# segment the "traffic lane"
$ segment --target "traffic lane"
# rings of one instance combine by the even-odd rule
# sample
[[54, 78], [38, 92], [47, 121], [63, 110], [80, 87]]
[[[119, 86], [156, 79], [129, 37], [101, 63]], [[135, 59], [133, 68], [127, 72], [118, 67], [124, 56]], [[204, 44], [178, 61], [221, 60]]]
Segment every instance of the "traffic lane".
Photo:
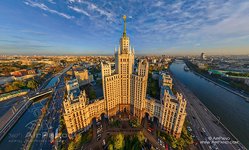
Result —
[[200, 130], [203, 128], [206, 128], [202, 121], [199, 117], [200, 116], [197, 112], [196, 109], [194, 109], [192, 108], [193, 104], [191, 103], [190, 102], [191, 99], [192, 101], [193, 97], [189, 95], [188, 96], [186, 92], [182, 90], [181, 86], [176, 88], [178, 88], [178, 90], [180, 90], [187, 99], [188, 100], [188, 104], [189, 104], [191, 105], [187, 105], [187, 108], [188, 114], [193, 114], [191, 115], [195, 117], [194, 121], [193, 119], [193, 124], [196, 124], [197, 128], [195, 128], [196, 132], [197, 133], [200, 140], [206, 140], [206, 137], [204, 135], [200, 134]]
[[[210, 131], [207, 130], [207, 124], [203, 123], [202, 119], [203, 120], [206, 120], [206, 118], [201, 115], [200, 116], [200, 112], [204, 111], [202, 110], [198, 110], [195, 106], [195, 110], [192, 106], [193, 106], [193, 104], [191, 105], [190, 101], [189, 103], [190, 103], [189, 107], [190, 109], [189, 113], [190, 111], [194, 117], [195, 116], [196, 123], [199, 127], [197, 129], [198, 136], [201, 138], [201, 141], [205, 141], [207, 140], [207, 136], [208, 138], [211, 134]], [[193, 95], [188, 95], [188, 93], [183, 92], [186, 94], [184, 95], [188, 97], [188, 99], [192, 100], [195, 98], [191, 96]], [[207, 147], [208, 149], [213, 145], [209, 144], [200, 144], [204, 147]], [[203, 127], [206, 132], [206, 136], [204, 133], [202, 134], [201, 134]]]
[[[209, 149], [207, 144], [203, 145], [205, 144], [200, 144], [199, 141], [201, 141], [205, 140], [205, 138], [200, 132], [200, 131], [202, 127], [197, 120], [197, 116], [195, 114], [194, 115], [192, 111], [189, 111], [187, 110], [188, 115], [192, 115], [189, 117], [190, 122], [193, 127], [192, 129], [194, 133], [194, 136], [195, 134], [197, 141], [198, 139], [198, 143], [202, 148], [203, 149]], [[195, 119], [191, 118], [194, 117], [195, 117]]]
[[[181, 86], [180, 87], [178, 82], [178, 86], [180, 90], [188, 99], [191, 103], [196, 113], [198, 113], [197, 117], [199, 117], [203, 118], [198, 120], [203, 124], [202, 126], [206, 129], [208, 136], [213, 135], [210, 137], [220, 137], [218, 136], [231, 137], [224, 133], [224, 131], [223, 127], [219, 126], [218, 126], [214, 123], [214, 119], [212, 114], [208, 110], [195, 95], [194, 95], [183, 85]], [[235, 145], [226, 144], [217, 144], [220, 149], [238, 149], [233, 146]], [[184, 89], [186, 90], [181, 90]], [[205, 111], [202, 110], [204, 109]], [[206, 139], [207, 141], [207, 136]], [[181, 83], [179, 84], [181, 85]], [[226, 130], [225, 132], [227, 132]], [[209, 128], [206, 128], [207, 127]]]
[[0, 104], [0, 109], [1, 109], [0, 113], [0, 117], [4, 116], [4, 114], [10, 110], [13, 106], [18, 105], [24, 102], [25, 100], [22, 95], [21, 97], [15, 98], [13, 98], [9, 100], [1, 101]]

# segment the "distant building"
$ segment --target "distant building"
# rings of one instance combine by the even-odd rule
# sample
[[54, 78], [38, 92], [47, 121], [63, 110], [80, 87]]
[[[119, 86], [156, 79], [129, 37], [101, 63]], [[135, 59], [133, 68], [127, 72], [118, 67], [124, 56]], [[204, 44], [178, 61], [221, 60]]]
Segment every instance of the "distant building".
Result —
[[66, 87], [68, 95], [73, 91], [75, 90], [79, 90], [79, 84], [77, 79], [72, 79], [68, 81], [66, 85]]
[[207, 58], [206, 59], [206, 54], [205, 53], [201, 53], [201, 56], [200, 56], [202, 60], [206, 60]]
[[173, 81], [169, 74], [168, 74], [164, 72], [160, 72], [159, 79], [159, 87], [164, 86], [169, 86], [170, 88], [171, 89], [172, 89]]
[[19, 71], [15, 71], [10, 73], [12, 76], [19, 77], [23, 76], [23, 74]]
[[202, 69], [206, 69], [207, 67], [207, 65], [203, 63], [198, 62], [197, 64], [198, 68]]
[[93, 118], [99, 119], [103, 115], [107, 117], [115, 116], [118, 112], [126, 112], [131, 115], [135, 116], [141, 121], [147, 113], [151, 119], [157, 119], [160, 127], [170, 134], [177, 138], [180, 137], [182, 128], [186, 115], [186, 100], [178, 93], [175, 97], [171, 90], [172, 86], [172, 80], [169, 75], [163, 74], [160, 80], [161, 92], [162, 97], [158, 100], [146, 96], [149, 65], [146, 59], [139, 60], [136, 69], [134, 69], [134, 49], [131, 50], [129, 38], [126, 34], [126, 24], [124, 24], [124, 30], [123, 35], [120, 40], [120, 46], [117, 52], [115, 49], [115, 69], [113, 73], [112, 64], [103, 62], [101, 63], [102, 81], [104, 97], [91, 102], [90, 103], [87, 97], [85, 91], [79, 91], [78, 80], [72, 80], [67, 83], [67, 88], [68, 94], [63, 103], [64, 109], [64, 118], [67, 130], [70, 138], [74, 137], [76, 133], [87, 129], [91, 126]]
[[157, 63], [157, 61], [158, 60], [154, 59], [153, 58], [152, 63], [156, 64], [154, 63]]
[[29, 75], [36, 74], [36, 72], [33, 68], [32, 70], [27, 70], [27, 74]]
[[80, 86], [88, 84], [93, 81], [93, 80], [92, 76], [90, 79], [89, 76], [88, 70], [84, 69], [85, 70], [75, 71], [74, 72], [75, 76], [78, 81]]
[[9, 82], [11, 82], [15, 80], [15, 77], [11, 76], [9, 77], [0, 77], [0, 85], [3, 85]]

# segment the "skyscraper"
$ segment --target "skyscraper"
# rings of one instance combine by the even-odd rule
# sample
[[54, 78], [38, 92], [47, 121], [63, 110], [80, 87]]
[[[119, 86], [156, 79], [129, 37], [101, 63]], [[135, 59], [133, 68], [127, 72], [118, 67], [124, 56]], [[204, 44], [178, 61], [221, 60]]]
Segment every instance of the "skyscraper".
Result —
[[[122, 37], [120, 39], [120, 43], [117, 52], [115, 48], [115, 70], [113, 71], [110, 63], [106, 62], [101, 62], [102, 80], [104, 98], [89, 102], [84, 91], [75, 93], [68, 92], [68, 96], [63, 103], [64, 105], [64, 117], [68, 133], [72, 138], [76, 132], [88, 129], [91, 125], [93, 118], [99, 119], [102, 114], [108, 117], [114, 116], [120, 112], [125, 112], [136, 117], [141, 121], [146, 113], [152, 118], [157, 118], [160, 127], [176, 137], [180, 137], [181, 130], [185, 119], [186, 114], [185, 110], [186, 106], [186, 102], [180, 94], [174, 95], [171, 90], [172, 86], [172, 79], [169, 79], [170, 82], [160, 84], [161, 85], [161, 98], [158, 100], [146, 96], [147, 89], [148, 71], [148, 63], [146, 59], [139, 60], [136, 70], [134, 67], [134, 49], [131, 49], [129, 38], [126, 33], [126, 16], [124, 16], [124, 28]], [[69, 84], [74, 82], [68, 82]]]

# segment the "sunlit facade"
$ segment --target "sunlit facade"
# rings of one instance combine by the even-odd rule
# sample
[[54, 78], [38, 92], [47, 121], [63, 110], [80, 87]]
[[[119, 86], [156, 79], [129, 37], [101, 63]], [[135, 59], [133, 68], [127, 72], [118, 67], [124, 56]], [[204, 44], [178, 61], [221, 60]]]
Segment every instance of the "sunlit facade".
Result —
[[185, 110], [186, 102], [178, 93], [176, 97], [171, 93], [172, 85], [172, 79], [168, 76], [165, 75], [161, 77], [161, 96], [160, 100], [148, 98], [146, 94], [147, 90], [148, 70], [148, 62], [144, 59], [138, 61], [136, 69], [134, 63], [134, 49], [131, 48], [129, 38], [126, 34], [126, 17], [124, 17], [124, 31], [122, 36], [120, 39], [120, 44], [117, 50], [115, 48], [115, 68], [112, 67], [111, 63], [105, 62], [101, 63], [102, 80], [104, 99], [98, 99], [90, 103], [87, 98], [85, 92], [79, 92], [76, 94], [69, 92], [68, 96], [64, 102], [64, 117], [66, 124], [67, 130], [70, 136], [79, 131], [88, 129], [91, 125], [93, 118], [99, 119], [102, 114], [108, 117], [114, 116], [121, 112], [125, 112], [128, 114], [135, 116], [141, 121], [147, 112], [150, 118], [157, 118], [159, 122], [160, 127], [177, 138], [179, 138], [186, 114]]

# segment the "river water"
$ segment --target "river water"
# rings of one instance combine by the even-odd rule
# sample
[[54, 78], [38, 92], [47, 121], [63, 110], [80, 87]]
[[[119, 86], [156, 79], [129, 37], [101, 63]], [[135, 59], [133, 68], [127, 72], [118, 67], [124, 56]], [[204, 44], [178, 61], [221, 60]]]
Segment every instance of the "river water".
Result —
[[211, 111], [215, 115], [220, 117], [221, 122], [241, 141], [249, 150], [249, 103], [245, 102], [244, 98], [242, 98], [210, 82], [190, 71], [188, 72], [184, 71], [185, 62], [181, 61], [176, 61], [170, 65], [170, 70], [175, 77], [177, 79], [190, 89]]
[[46, 102], [47, 99], [45, 99], [38, 102], [32, 104], [23, 115], [9, 132], [0, 143], [0, 149], [3, 150], [17, 150], [21, 149], [23, 144], [24, 144], [25, 138], [28, 134], [27, 134], [31, 129], [31, 127], [35, 125], [36, 121], [40, 115], [41, 114], [41, 110]]
[[[44, 100], [41, 100], [32, 104], [22, 116], [9, 132], [0, 143], [0, 150], [16, 150], [21, 149], [23, 144], [24, 144], [25, 138], [31, 130], [31, 127], [35, 125], [36, 121], [40, 115], [41, 114], [41, 110], [46, 102], [46, 99], [42, 99]], [[54, 77], [50, 80], [50, 81], [45, 88], [49, 88], [53, 87], [57, 83], [59, 79], [59, 75], [58, 75]]]
[[50, 87], [56, 86], [54, 85], [58, 82], [59, 76], [56, 76], [52, 78], [46, 86], [45, 89], [48, 88], [52, 88]]

